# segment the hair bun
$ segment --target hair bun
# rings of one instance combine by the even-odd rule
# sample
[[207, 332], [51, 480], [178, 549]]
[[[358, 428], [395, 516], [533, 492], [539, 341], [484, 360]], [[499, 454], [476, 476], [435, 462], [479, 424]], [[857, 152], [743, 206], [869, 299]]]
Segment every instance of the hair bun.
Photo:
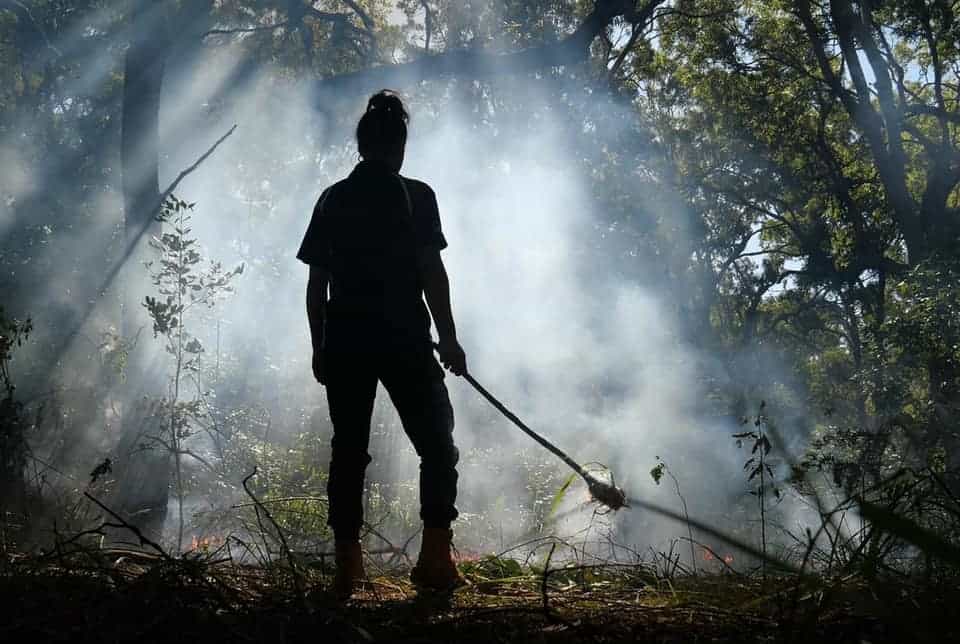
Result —
[[356, 134], [360, 154], [364, 159], [380, 157], [391, 154], [405, 145], [407, 134], [407, 124], [409, 117], [401, 99], [396, 93], [385, 89], [370, 97], [366, 110], [358, 124]]
[[408, 115], [401, 99], [393, 91], [384, 89], [375, 94], [369, 99], [366, 112], [383, 112], [399, 118], [405, 122], [408, 120]]

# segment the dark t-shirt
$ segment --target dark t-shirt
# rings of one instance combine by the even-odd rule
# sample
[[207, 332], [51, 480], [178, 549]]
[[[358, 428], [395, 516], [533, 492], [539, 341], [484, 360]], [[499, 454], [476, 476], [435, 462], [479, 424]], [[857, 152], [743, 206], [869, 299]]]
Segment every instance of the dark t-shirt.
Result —
[[447, 244], [442, 232], [435, 195], [427, 183], [399, 176], [382, 163], [361, 161], [347, 178], [326, 189], [318, 200], [297, 257], [303, 262], [325, 268], [330, 276], [330, 300], [328, 304], [326, 334], [328, 346], [353, 340], [424, 341], [429, 339], [430, 318], [422, 297], [422, 285], [417, 264], [417, 253], [430, 249], [442, 250]]

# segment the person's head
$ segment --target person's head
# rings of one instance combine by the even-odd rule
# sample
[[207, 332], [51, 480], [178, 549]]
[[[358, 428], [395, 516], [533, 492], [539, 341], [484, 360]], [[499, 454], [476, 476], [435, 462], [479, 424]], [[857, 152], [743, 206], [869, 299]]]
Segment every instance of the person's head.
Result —
[[377, 160], [387, 163], [394, 171], [399, 171], [403, 162], [407, 131], [408, 114], [400, 98], [394, 93], [388, 90], [381, 90], [369, 99], [366, 111], [358, 123], [356, 134], [360, 156], [365, 160]]

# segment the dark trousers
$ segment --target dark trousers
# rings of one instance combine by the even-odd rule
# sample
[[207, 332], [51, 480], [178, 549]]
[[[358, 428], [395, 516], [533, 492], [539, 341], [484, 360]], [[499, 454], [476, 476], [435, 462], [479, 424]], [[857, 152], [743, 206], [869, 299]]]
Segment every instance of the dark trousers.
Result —
[[325, 354], [327, 399], [334, 432], [328, 483], [329, 514], [328, 522], [337, 540], [356, 540], [359, 536], [363, 520], [362, 497], [366, 467], [372, 461], [368, 451], [371, 418], [378, 381], [382, 382], [399, 414], [404, 429], [420, 458], [420, 516], [426, 527], [447, 528], [458, 515], [455, 505], [458, 474], [455, 466], [460, 456], [452, 437], [454, 419], [442, 369], [434, 357], [430, 345], [423, 343], [408, 347], [374, 347], [355, 344], [356, 349], [336, 349], [337, 343], [330, 343]]

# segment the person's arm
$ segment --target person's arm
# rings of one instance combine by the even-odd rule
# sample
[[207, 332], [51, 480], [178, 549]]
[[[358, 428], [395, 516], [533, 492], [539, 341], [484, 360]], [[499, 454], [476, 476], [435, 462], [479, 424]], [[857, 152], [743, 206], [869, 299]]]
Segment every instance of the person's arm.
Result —
[[439, 252], [436, 248], [422, 249], [419, 255], [419, 262], [425, 298], [438, 332], [440, 360], [456, 375], [463, 375], [467, 371], [465, 354], [457, 339], [450, 298], [449, 280]]
[[306, 296], [306, 306], [313, 350], [312, 368], [316, 380], [322, 384], [326, 382], [323, 355], [323, 350], [325, 342], [325, 334], [327, 291], [329, 276], [325, 269], [316, 265], [310, 265]]

